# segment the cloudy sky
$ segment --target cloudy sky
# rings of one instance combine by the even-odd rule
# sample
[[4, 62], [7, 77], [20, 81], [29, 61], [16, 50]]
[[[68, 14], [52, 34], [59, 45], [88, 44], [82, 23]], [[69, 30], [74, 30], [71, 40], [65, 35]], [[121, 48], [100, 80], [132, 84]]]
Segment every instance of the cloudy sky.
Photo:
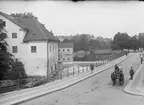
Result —
[[68, 35], [79, 34], [83, 33], [92, 34], [95, 36], [99, 36], [111, 38], [118, 32], [126, 32], [131, 36], [139, 33], [140, 32], [144, 32], [144, 3], [142, 2], [128, 2], [130, 1], [122, 2], [92, 2], [80, 2], [74, 3], [76, 2], [56, 1], [30, 1], [32, 2], [24, 1], [0, 1], [0, 9], [1, 11], [9, 14], [12, 13], [18, 13], [31, 12], [36, 16], [37, 16], [39, 21], [44, 24], [48, 30], [52, 30], [55, 35]]

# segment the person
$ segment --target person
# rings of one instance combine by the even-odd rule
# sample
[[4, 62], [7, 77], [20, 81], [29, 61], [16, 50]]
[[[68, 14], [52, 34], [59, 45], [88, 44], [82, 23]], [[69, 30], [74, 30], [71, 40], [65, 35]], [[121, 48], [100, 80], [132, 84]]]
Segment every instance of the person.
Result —
[[133, 80], [133, 78], [134, 72], [133, 67], [131, 67], [129, 72], [130, 74], [130, 79]]
[[114, 71], [116, 75], [116, 78], [119, 78], [119, 68], [116, 63], [115, 67], [115, 71]]
[[119, 71], [119, 68], [116, 63], [115, 68], [115, 72]]
[[141, 63], [142, 65], [143, 59], [143, 54], [142, 53], [140, 55]]
[[91, 73], [93, 73], [94, 65], [92, 64], [90, 65]]
[[111, 80], [112, 78], [113, 85], [116, 85], [116, 73], [114, 71], [111, 75]]
[[128, 54], [127, 50], [125, 53], [126, 57]]
[[124, 76], [123, 71], [124, 70], [120, 69], [120, 71], [119, 75], [120, 73], [119, 78], [119, 84], [122, 85], [124, 84]]

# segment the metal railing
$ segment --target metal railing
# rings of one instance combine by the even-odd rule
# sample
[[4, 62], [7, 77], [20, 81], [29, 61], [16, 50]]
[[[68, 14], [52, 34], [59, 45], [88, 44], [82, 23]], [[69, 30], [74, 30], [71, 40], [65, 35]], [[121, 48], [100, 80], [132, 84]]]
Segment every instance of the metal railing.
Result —
[[23, 79], [11, 80], [6, 80], [0, 81], [0, 94], [3, 93], [15, 90], [17, 90], [25, 88], [29, 88], [41, 85], [49, 82], [53, 82], [60, 79], [67, 78], [67, 77], [76, 75], [86, 72], [90, 71], [90, 65], [93, 64], [94, 66], [94, 70], [97, 67], [101, 66], [108, 63], [108, 61], [104, 61], [106, 60], [98, 62], [93, 63], [85, 64], [87, 63], [83, 64], [81, 62], [80, 66], [78, 63], [77, 66], [73, 67], [66, 68], [61, 70], [59, 70], [55, 72], [50, 76], [48, 78], [46, 77], [32, 77]]

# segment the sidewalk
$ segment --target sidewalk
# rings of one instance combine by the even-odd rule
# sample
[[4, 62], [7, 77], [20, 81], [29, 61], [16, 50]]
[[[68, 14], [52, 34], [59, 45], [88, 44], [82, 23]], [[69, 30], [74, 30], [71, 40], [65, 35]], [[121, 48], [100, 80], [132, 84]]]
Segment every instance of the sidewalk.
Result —
[[94, 70], [93, 74], [91, 74], [89, 70], [89, 72], [86, 72], [72, 76], [66, 77], [68, 78], [64, 78], [61, 80], [59, 80], [36, 87], [24, 89], [23, 90], [19, 90], [0, 95], [0, 105], [10, 105], [23, 102], [39, 97], [44, 95], [49, 94], [53, 92], [58, 91], [62, 89], [66, 88], [77, 83], [86, 79], [97, 74], [106, 70], [112, 67], [116, 64], [120, 63], [129, 57], [133, 55], [132, 53], [130, 54], [126, 57], [126, 56], [121, 57], [117, 59], [102, 66], [98, 67]]
[[124, 92], [134, 95], [137, 95], [144, 96], [144, 73], [143, 69], [144, 67], [144, 63], [140, 65], [140, 66], [137, 70], [133, 78], [133, 80], [129, 80], [129, 81], [125, 88], [124, 87]]

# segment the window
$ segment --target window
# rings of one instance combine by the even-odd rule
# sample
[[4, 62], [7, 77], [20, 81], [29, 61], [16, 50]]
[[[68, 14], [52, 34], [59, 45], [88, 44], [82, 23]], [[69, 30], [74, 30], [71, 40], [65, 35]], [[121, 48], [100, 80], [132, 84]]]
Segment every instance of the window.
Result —
[[66, 50], [69, 51], [69, 49]]
[[31, 46], [31, 53], [36, 53], [36, 46]]
[[12, 33], [12, 38], [17, 38], [17, 33]]
[[18, 50], [17, 46], [12, 46], [12, 53], [17, 53], [18, 51]]
[[70, 60], [69, 57], [68, 60]]
[[60, 51], [60, 50], [61, 49], [57, 50]]
[[63, 51], [65, 50], [64, 48]]
[[0, 18], [0, 22], [3, 27], [7, 26], [6, 25], [6, 22], [1, 19]]
[[62, 59], [65, 60], [65, 58]]

